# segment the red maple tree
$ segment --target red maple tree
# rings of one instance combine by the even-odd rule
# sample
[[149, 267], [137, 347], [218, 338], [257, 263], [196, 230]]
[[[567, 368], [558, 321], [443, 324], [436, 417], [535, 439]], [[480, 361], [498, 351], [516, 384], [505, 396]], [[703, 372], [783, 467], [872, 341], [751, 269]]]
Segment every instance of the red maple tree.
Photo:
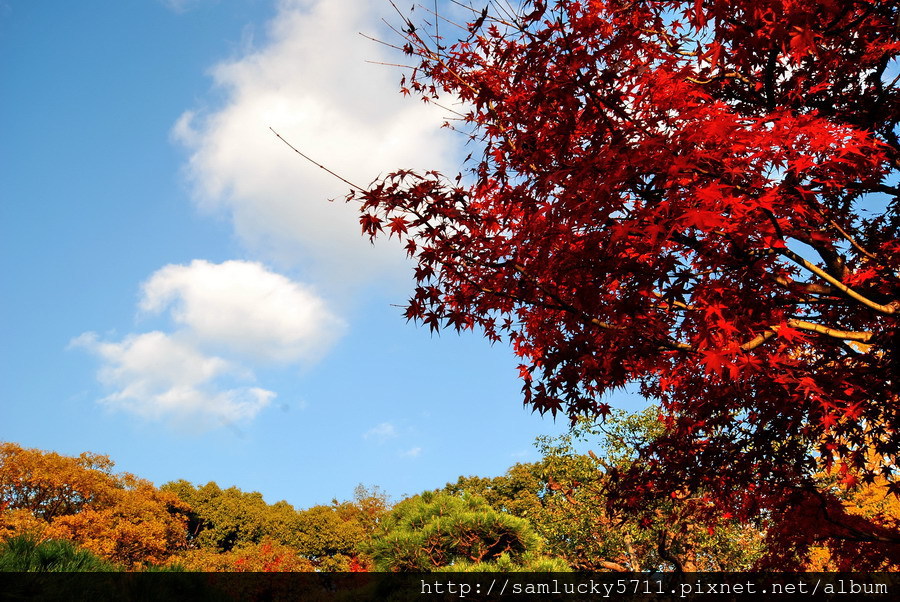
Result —
[[525, 403], [550, 414], [608, 413], [604, 395], [631, 382], [662, 404], [666, 433], [644, 451], [639, 478], [623, 479], [622, 499], [688, 488], [709, 493], [719, 511], [747, 516], [796, 496], [820, 469], [841, 475], [845, 485], [883, 475], [898, 493], [894, 472], [900, 448], [896, 339], [900, 297], [900, 231], [897, 57], [900, 46], [897, 2], [842, 0], [530, 0], [516, 13], [503, 2], [473, 13], [452, 45], [436, 34], [451, 29], [447, 21], [417, 25], [404, 17], [403, 50], [417, 61], [401, 88], [427, 101], [458, 102], [460, 125], [475, 147], [466, 172], [452, 179], [435, 172], [398, 171], [347, 197], [361, 202], [363, 231], [370, 236], [399, 236], [416, 262], [416, 286], [405, 315], [432, 328], [479, 329], [492, 341], [508, 338], [520, 360]]

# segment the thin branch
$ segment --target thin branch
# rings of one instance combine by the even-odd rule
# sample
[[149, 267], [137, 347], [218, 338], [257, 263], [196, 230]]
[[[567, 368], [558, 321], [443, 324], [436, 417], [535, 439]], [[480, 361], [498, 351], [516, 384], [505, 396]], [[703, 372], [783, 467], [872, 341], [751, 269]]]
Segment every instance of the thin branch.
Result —
[[766, 330], [755, 338], [741, 345], [740, 348], [743, 351], [750, 351], [758, 347], [777, 334], [774, 330]]
[[876, 261], [880, 261], [878, 257], [867, 251], [833, 219], [829, 219], [829, 223], [856, 249], [865, 256]]
[[358, 36], [359, 35], [369, 40], [388, 47], [402, 52], [403, 48], [402, 47], [371, 36], [362, 32], [358, 32]]
[[366, 63], [376, 65], [386, 66], [393, 67], [397, 67], [405, 69], [414, 69], [415, 67], [410, 65], [406, 65], [397, 63], [392, 63], [381, 61], [365, 60]]
[[753, 82], [751, 80], [742, 74], [736, 71], [725, 73], [702, 80], [691, 77], [684, 78], [688, 81], [701, 85], [705, 85], [717, 80], [726, 79], [738, 79], [743, 82], [749, 84]]
[[366, 192], [363, 188], [353, 183], [306, 155], [296, 148], [285, 139], [276, 131], [272, 127], [268, 127], [276, 136], [280, 140], [296, 153], [309, 162], [315, 165], [329, 174], [347, 184], [352, 188], [360, 192]]

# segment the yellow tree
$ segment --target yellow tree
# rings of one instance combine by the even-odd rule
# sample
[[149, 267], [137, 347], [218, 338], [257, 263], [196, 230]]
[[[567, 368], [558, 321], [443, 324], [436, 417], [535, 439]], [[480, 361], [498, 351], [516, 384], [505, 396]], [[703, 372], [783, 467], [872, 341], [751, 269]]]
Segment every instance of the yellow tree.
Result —
[[765, 568], [799, 567], [811, 571], [843, 571], [894, 572], [900, 570], [900, 545], [893, 535], [900, 530], [900, 501], [890, 490], [886, 479], [878, 477], [849, 489], [839, 486], [837, 481], [845, 476], [823, 474], [819, 476], [819, 488], [798, 490], [793, 509], [787, 511], [774, 522], [768, 534], [770, 550]]
[[114, 463], [106, 456], [85, 452], [76, 457], [63, 456], [57, 453], [25, 448], [13, 443], [0, 443], [0, 536], [6, 538], [30, 531], [43, 538], [67, 539], [109, 560], [132, 567], [147, 563], [162, 563], [185, 544], [185, 512], [189, 509], [173, 494], [160, 491], [149, 482], [127, 473], [113, 473]]

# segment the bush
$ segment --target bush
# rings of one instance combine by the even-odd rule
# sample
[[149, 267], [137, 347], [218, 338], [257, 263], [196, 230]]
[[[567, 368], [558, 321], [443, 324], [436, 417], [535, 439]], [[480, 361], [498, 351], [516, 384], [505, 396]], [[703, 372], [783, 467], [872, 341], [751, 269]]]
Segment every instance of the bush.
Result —
[[5, 572], [109, 572], [121, 570], [116, 566], [103, 560], [86, 550], [80, 549], [70, 542], [63, 540], [49, 540], [41, 542], [33, 535], [25, 534], [7, 540], [0, 545], [0, 571]]
[[[385, 521], [381, 532], [372, 539], [371, 550], [377, 570], [397, 572], [418, 571], [434, 571], [443, 568], [483, 571], [508, 570], [514, 566], [545, 566], [542, 555], [543, 541], [533, 530], [527, 520], [495, 510], [480, 496], [464, 495], [458, 496], [443, 492], [427, 492], [399, 503]], [[553, 570], [560, 569], [562, 565], [553, 564]]]

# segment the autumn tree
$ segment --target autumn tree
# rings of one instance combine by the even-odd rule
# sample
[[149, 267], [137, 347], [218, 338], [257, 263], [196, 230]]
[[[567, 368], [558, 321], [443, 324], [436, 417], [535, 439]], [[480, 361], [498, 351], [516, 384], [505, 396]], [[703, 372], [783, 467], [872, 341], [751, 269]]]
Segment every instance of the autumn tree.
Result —
[[149, 563], [163, 563], [185, 545], [185, 513], [188, 509], [177, 497], [154, 487], [152, 483], [129, 474], [113, 472], [114, 463], [106, 456], [86, 452], [75, 458], [35, 449], [27, 449], [13, 443], [0, 443], [0, 537], [7, 538], [30, 533], [43, 539], [61, 539], [68, 540], [105, 559], [133, 568]]
[[900, 570], [900, 544], [894, 535], [900, 530], [900, 500], [889, 492], [889, 484], [881, 477], [876, 477], [874, 481], [849, 490], [839, 487], [834, 475], [819, 475], [819, 490], [802, 492], [794, 504], [785, 509], [786, 516], [775, 522], [768, 535], [769, 553], [761, 561], [760, 568], [800, 567], [805, 570], [820, 572], [837, 571], [895, 572]]
[[[892, 493], [900, 492], [895, 473], [900, 445], [896, 339], [900, 289], [900, 231], [897, 56], [900, 45], [896, 3], [879, 1], [737, 0], [526, 0], [516, 11], [497, 1], [476, 10], [453, 42], [449, 20], [414, 23], [404, 17], [401, 46], [415, 65], [402, 81], [402, 92], [458, 108], [457, 127], [471, 137], [473, 157], [466, 172], [449, 178], [433, 172], [398, 171], [348, 195], [361, 204], [361, 227], [368, 236], [398, 236], [415, 262], [415, 288], [405, 315], [433, 329], [479, 329], [493, 342], [507, 337], [519, 358], [525, 403], [544, 414], [608, 414], [607, 395], [631, 382], [661, 404], [665, 432], [643, 451], [639, 470], [621, 475], [619, 496], [624, 504], [684, 490], [708, 492], [717, 506], [708, 519], [730, 514], [743, 519], [794, 501], [799, 491], [813, 492], [816, 471], [832, 471], [846, 486], [883, 477]], [[883, 538], [862, 532], [862, 542]]]
[[359, 485], [352, 501], [333, 500], [330, 505], [317, 505], [299, 512], [296, 536], [298, 550], [311, 561], [318, 571], [354, 571], [371, 570], [374, 561], [366, 551], [368, 543], [378, 530], [389, 511], [387, 496], [377, 488], [369, 489]]
[[288, 546], [270, 537], [265, 536], [258, 542], [241, 542], [227, 551], [218, 551], [212, 548], [195, 548], [179, 555], [178, 562], [183, 564], [185, 568], [191, 571], [214, 572], [311, 572], [316, 570], [315, 565], [300, 554], [295, 547]]

